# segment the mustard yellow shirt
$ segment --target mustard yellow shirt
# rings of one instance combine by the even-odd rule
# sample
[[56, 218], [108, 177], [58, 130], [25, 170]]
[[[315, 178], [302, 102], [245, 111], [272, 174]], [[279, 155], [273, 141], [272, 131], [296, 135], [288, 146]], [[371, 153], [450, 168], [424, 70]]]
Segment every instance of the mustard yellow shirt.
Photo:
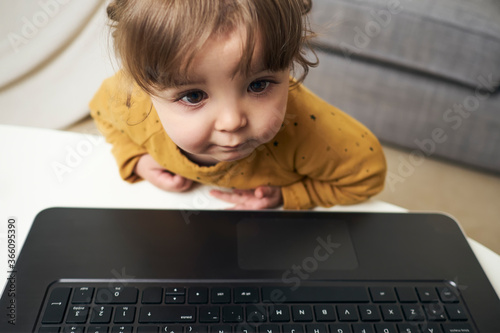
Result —
[[128, 88], [122, 73], [105, 80], [90, 104], [91, 114], [101, 132], [112, 145], [112, 152], [117, 162], [121, 178], [132, 183], [142, 179], [132, 172], [141, 155], [148, 153], [167, 170], [200, 183], [229, 188], [250, 189], [263, 185], [281, 186], [285, 209], [306, 209], [318, 206], [329, 207], [338, 204], [353, 204], [363, 201], [381, 191], [385, 180], [386, 164], [382, 149], [376, 137], [363, 125], [340, 110], [320, 99], [302, 85], [290, 90], [285, 118], [281, 129], [271, 141], [256, 148], [252, 154], [241, 160], [230, 162], [220, 162], [213, 166], [199, 166], [186, 157], [164, 131], [150, 97], [138, 87]]

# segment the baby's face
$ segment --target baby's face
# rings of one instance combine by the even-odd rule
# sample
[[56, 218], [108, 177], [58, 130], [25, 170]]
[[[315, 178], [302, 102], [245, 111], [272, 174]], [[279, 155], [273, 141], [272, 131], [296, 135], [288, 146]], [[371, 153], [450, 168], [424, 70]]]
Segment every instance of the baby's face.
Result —
[[157, 111], [165, 131], [180, 149], [193, 161], [202, 165], [212, 165], [218, 162], [239, 160], [250, 155], [256, 147], [271, 140], [278, 132], [284, 119], [287, 102], [289, 83], [289, 71], [272, 72], [262, 67], [262, 50], [259, 41], [255, 46], [249, 77], [241, 73], [234, 74], [242, 54], [242, 47], [245, 36], [239, 29], [228, 34], [212, 37], [194, 58], [189, 74], [190, 82], [184, 82], [177, 88], [168, 88], [152, 98], [153, 104]]

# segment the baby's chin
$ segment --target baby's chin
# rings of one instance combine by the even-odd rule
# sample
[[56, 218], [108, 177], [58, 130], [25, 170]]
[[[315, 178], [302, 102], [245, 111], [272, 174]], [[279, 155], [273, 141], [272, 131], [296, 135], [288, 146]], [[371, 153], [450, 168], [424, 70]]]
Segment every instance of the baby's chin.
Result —
[[233, 162], [238, 161], [244, 159], [253, 154], [254, 150], [252, 148], [251, 150], [241, 151], [227, 152], [215, 154], [194, 156], [190, 159], [202, 166], [212, 166], [218, 163], [225, 162]]
[[218, 160], [220, 162], [232, 162], [244, 159], [251, 155], [254, 151], [253, 149], [251, 150], [243, 151], [239, 151], [227, 153], [219, 154], [217, 156], [213, 156], [213, 158]]

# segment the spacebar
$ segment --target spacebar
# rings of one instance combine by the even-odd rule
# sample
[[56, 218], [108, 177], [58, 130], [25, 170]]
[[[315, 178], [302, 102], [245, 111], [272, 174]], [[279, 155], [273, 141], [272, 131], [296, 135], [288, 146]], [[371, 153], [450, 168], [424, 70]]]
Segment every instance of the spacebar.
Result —
[[311, 287], [306, 286], [295, 289], [288, 287], [262, 287], [262, 297], [264, 302], [281, 303], [308, 303], [331, 302], [344, 303], [355, 302], [369, 302], [369, 296], [366, 288], [362, 287]]
[[195, 322], [196, 312], [196, 308], [192, 306], [143, 306], [140, 311], [139, 320], [140, 323], [190, 323]]

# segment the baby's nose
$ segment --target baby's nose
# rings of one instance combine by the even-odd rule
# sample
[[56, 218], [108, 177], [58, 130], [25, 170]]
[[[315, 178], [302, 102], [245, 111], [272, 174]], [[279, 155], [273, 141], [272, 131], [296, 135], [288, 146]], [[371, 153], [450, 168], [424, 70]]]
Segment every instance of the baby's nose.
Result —
[[230, 132], [234, 132], [239, 130], [247, 125], [247, 118], [245, 113], [241, 108], [237, 107], [227, 108], [220, 113], [218, 117], [215, 125], [215, 129], [219, 131]]

